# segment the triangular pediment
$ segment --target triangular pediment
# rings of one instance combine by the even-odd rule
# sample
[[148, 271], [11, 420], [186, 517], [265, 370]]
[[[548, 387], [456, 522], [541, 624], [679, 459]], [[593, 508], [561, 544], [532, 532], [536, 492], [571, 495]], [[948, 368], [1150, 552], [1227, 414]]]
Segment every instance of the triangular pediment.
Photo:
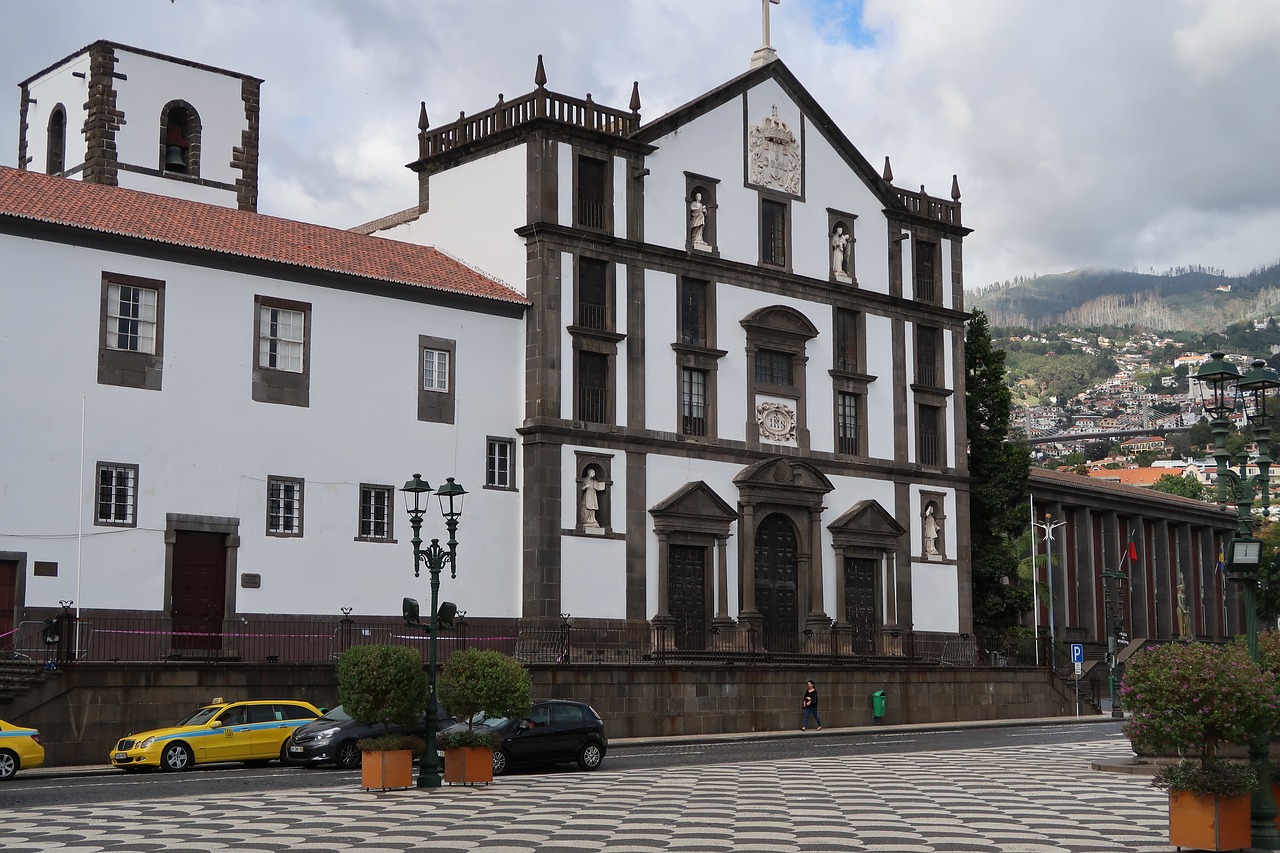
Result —
[[897, 538], [906, 534], [906, 529], [875, 500], [864, 500], [856, 503], [828, 527], [836, 538], [863, 539], [876, 539]]
[[657, 531], [672, 531], [677, 530], [709, 533], [728, 536], [730, 525], [738, 520], [738, 512], [703, 481], [696, 481], [685, 484], [649, 509]]
[[801, 459], [782, 457], [774, 457], [753, 464], [742, 470], [733, 480], [740, 490], [757, 489], [796, 491], [818, 494], [827, 494], [835, 488], [826, 475], [811, 464]]

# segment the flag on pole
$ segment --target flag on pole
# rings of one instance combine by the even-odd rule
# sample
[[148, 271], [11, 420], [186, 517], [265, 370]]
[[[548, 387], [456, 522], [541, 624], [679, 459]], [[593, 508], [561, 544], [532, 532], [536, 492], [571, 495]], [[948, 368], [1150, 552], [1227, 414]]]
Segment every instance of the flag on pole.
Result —
[[1220, 548], [1217, 558], [1216, 571], [1225, 573], [1225, 556], [1224, 551]]

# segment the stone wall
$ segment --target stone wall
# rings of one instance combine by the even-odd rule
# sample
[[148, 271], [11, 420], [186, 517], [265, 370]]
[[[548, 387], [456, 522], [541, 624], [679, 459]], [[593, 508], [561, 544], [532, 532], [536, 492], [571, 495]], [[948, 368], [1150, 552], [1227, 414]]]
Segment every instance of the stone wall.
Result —
[[[598, 667], [532, 667], [535, 697], [589, 700], [604, 718], [611, 738], [785, 730], [799, 728], [805, 680], [814, 679], [819, 691], [821, 716], [825, 727], [872, 725], [867, 699], [874, 690], [887, 691], [886, 724], [1025, 718], [1074, 714], [1070, 688], [1054, 681], [1048, 669], [943, 667], [794, 669], [780, 666]], [[305, 700], [323, 708], [338, 704], [337, 687], [332, 665], [154, 663], [150, 664], [79, 664], [68, 668], [24, 695], [0, 702], [0, 719], [40, 729], [49, 766], [105, 764], [116, 740], [129, 733], [168, 724], [213, 699], [267, 698]]]

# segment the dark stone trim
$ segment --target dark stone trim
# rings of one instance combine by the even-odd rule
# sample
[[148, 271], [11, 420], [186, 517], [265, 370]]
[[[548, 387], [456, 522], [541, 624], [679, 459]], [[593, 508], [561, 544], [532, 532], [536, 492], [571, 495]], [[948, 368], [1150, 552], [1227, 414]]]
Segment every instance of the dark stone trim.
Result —
[[[601, 453], [594, 450], [575, 450], [575, 469], [574, 474], [575, 496], [575, 527], [568, 533], [598, 538], [625, 538], [627, 531], [615, 531], [613, 523], [613, 490], [614, 482], [611, 469], [613, 454]], [[596, 518], [599, 528], [603, 529], [603, 534], [586, 534], [584, 526], [583, 483], [587, 478], [587, 471], [594, 468], [602, 475], [596, 479], [605, 484], [604, 489], [597, 492], [598, 509], [596, 511]]]
[[[752, 264], [744, 264], [702, 253], [632, 241], [583, 230], [579, 231], [549, 222], [537, 222], [514, 230], [528, 241], [541, 243], [549, 250], [607, 256], [619, 263], [636, 263], [649, 270], [717, 282], [731, 283], [737, 287], [867, 310], [876, 309], [873, 313], [915, 321], [928, 320], [949, 328], [961, 328], [969, 316], [962, 312], [861, 289], [852, 289], [845, 285], [837, 286], [828, 281]], [[890, 264], [890, 276], [892, 281], [894, 266]]]
[[[394, 527], [396, 494], [397, 488], [389, 484], [369, 483], [362, 483], [357, 484], [356, 495], [357, 500], [356, 515], [356, 525], [357, 535], [353, 537], [354, 541], [374, 543], [396, 543]], [[387, 537], [379, 537], [363, 536], [359, 534], [360, 516], [362, 508], [362, 492], [366, 489], [380, 489], [387, 490], [388, 498]]]
[[427, 159], [418, 158], [405, 166], [418, 174], [433, 174], [480, 159], [521, 144], [553, 143], [578, 144], [607, 148], [612, 156], [624, 156], [628, 154], [643, 156], [653, 153], [658, 148], [628, 138], [574, 126], [552, 118], [535, 118], [431, 156]]
[[11, 624], [0, 623], [0, 632], [16, 628], [21, 622], [26, 621], [25, 607], [26, 599], [26, 583], [28, 556], [28, 552], [0, 550], [0, 561], [16, 562], [14, 601], [14, 610]]
[[[417, 417], [419, 421], [451, 424], [455, 423], [457, 389], [456, 374], [457, 348], [455, 340], [423, 335], [418, 335], [417, 387]], [[449, 352], [448, 390], [444, 392], [424, 389], [424, 380], [425, 354], [427, 350]]]
[[165, 614], [171, 617], [173, 610], [173, 553], [178, 531], [217, 533], [225, 535], [224, 545], [226, 550], [226, 575], [224, 593], [224, 619], [236, 615], [236, 580], [238, 576], [238, 549], [240, 545], [239, 518], [168, 513], [166, 516], [163, 599]]
[[[93, 491], [90, 499], [91, 503], [91, 512], [94, 526], [121, 528], [138, 528], [138, 497], [141, 489], [139, 464], [112, 462], [98, 460], [95, 465], [93, 483]], [[101, 519], [99, 515], [99, 498], [98, 491], [101, 481], [101, 473], [104, 468], [132, 470], [133, 488], [129, 513], [131, 521], [106, 521]]]
[[[914, 623], [912, 577], [912, 544], [910, 536], [903, 536], [897, 542], [895, 566], [897, 572], [895, 601], [896, 605], [896, 625], [910, 630]], [[910, 495], [912, 483], [899, 481], [894, 483], [895, 501], [895, 515], [904, 529], [910, 530], [910, 524], [902, 521], [902, 514], [910, 511]]]
[[[266, 479], [264, 522], [264, 535], [271, 538], [287, 538], [292, 539], [303, 538], [304, 534], [305, 508], [305, 482], [303, 478], [278, 475], [268, 475]], [[270, 490], [272, 483], [292, 483], [298, 487], [298, 521], [296, 531], [290, 532], [271, 531], [270, 526]]]
[[29, 110], [32, 101], [27, 84], [23, 83], [20, 87], [20, 111], [18, 127], [19, 133], [19, 143], [16, 167], [22, 170], [26, 170], [32, 159], [28, 154]]
[[[613, 152], [610, 147], [578, 141], [571, 146], [572, 176], [572, 188], [571, 223], [575, 228], [613, 235], [615, 231], [614, 200], [614, 174], [615, 168]], [[579, 221], [580, 187], [580, 163], [585, 158], [599, 162], [603, 166], [604, 176], [603, 194], [605, 198], [603, 216], [604, 221], [602, 226], [598, 228], [586, 226]]]
[[[516, 451], [516, 439], [506, 436], [499, 436], [487, 435], [486, 440], [486, 472], [484, 488], [490, 490], [505, 492], [515, 492], [519, 491], [517, 484]], [[506, 444], [508, 448], [508, 479], [510, 484], [506, 486], [495, 485], [488, 482], [488, 467], [489, 445], [496, 443]]]
[[907, 424], [907, 391], [905, 339], [905, 320], [894, 317], [891, 326], [891, 340], [893, 373], [892, 378], [894, 438], [894, 462], [902, 464], [907, 463], [909, 446]]
[[626, 267], [626, 316], [627, 330], [626, 359], [627, 429], [632, 430], [643, 430], [647, 423], [647, 381], [645, 367], [647, 349], [645, 339], [646, 277], [644, 268], [629, 263]]
[[85, 182], [117, 186], [118, 159], [115, 134], [125, 123], [125, 116], [117, 107], [117, 95], [114, 85], [114, 66], [117, 61], [111, 43], [97, 42], [89, 48], [89, 67], [85, 121], [82, 129], [87, 143], [84, 177]]
[[[303, 407], [309, 406], [309, 381], [311, 369], [311, 349], [313, 328], [312, 305], [308, 303], [255, 294], [252, 316], [252, 360], [251, 397], [254, 401]], [[303, 312], [304, 331], [302, 369], [300, 373], [261, 366], [259, 362], [260, 326], [260, 314], [263, 307]]]
[[[794, 257], [793, 244], [794, 218], [791, 203], [792, 199], [791, 195], [772, 190], [754, 187], [758, 193], [757, 221], [758, 261], [761, 268], [788, 275], [792, 274]], [[780, 265], [765, 259], [765, 251], [763, 227], [765, 202], [781, 205], [784, 211], [783, 221], [784, 237], [784, 263]]]
[[[165, 282], [158, 280], [104, 271], [101, 280], [99, 320], [97, 379], [98, 384], [159, 391], [162, 386], [165, 314]], [[154, 354], [109, 348], [107, 326], [110, 288], [112, 284], [150, 289], [156, 292], [156, 325]]]
[[[685, 171], [686, 189], [684, 201], [685, 221], [685, 251], [701, 254], [709, 254], [716, 258], [720, 256], [717, 236], [717, 219], [718, 203], [716, 197], [716, 187], [720, 180]], [[695, 193], [702, 193], [702, 202], [705, 206], [705, 219], [703, 237], [703, 242], [711, 247], [710, 251], [695, 249], [692, 242], [690, 228], [688, 221], [688, 213]]]
[[522, 454], [524, 489], [522, 495], [522, 620], [554, 620], [558, 623], [561, 606], [562, 537], [561, 522], [563, 493], [562, 472], [562, 445], [558, 436], [526, 435]]
[[242, 173], [235, 182], [239, 210], [256, 211], [258, 196], [260, 132], [260, 93], [261, 81], [251, 78], [242, 78], [241, 97], [244, 104], [245, 128], [241, 133], [241, 144], [233, 148], [231, 166]]
[[236, 191], [235, 185], [223, 182], [201, 178], [193, 175], [169, 172], [158, 169], [127, 163], [117, 163], [117, 172], [126, 172], [146, 175], [225, 191]]
[[[186, 176], [199, 179], [200, 173], [200, 161], [202, 124], [198, 111], [187, 101], [179, 99], [170, 101], [163, 106], [159, 115], [158, 166], [160, 176], [167, 178]], [[188, 119], [184, 132], [188, 141], [187, 173], [175, 173], [165, 171], [169, 113], [175, 109], [181, 109], [187, 113]]]
[[946, 407], [948, 398], [955, 393], [950, 389], [933, 386], [921, 385], [913, 383], [909, 386], [917, 402], [937, 407]]
[[[828, 243], [828, 256], [829, 278], [833, 285], [848, 287], [858, 287], [856, 267], [856, 225], [857, 215], [829, 207], [827, 209], [828, 219], [827, 231]], [[831, 243], [838, 225], [842, 226], [849, 239], [847, 247], [845, 268], [844, 272], [848, 275], [849, 281], [837, 279], [836, 270], [833, 263]]]
[[261, 84], [262, 80], [218, 67], [131, 46], [108, 40], [98, 40], [66, 56], [34, 74], [25, 80], [20, 82], [19, 86], [26, 86], [47, 73], [66, 64], [71, 60], [83, 54], [113, 49], [117, 49], [148, 57], [162, 60], [191, 68], [237, 78], [255, 80]]

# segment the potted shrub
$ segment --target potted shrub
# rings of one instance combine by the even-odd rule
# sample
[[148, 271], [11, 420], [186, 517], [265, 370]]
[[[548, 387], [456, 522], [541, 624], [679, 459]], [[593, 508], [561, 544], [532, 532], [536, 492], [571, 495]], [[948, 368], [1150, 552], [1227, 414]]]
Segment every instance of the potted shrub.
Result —
[[1249, 764], [1225, 759], [1218, 755], [1221, 744], [1244, 745], [1269, 738], [1277, 720], [1276, 677], [1253, 663], [1241, 645], [1218, 646], [1199, 643], [1172, 643], [1139, 652], [1128, 663], [1120, 694], [1132, 716], [1124, 728], [1129, 740], [1159, 749], [1176, 749], [1184, 760], [1158, 770], [1152, 784], [1169, 791], [1171, 845], [1211, 850], [1241, 849], [1251, 845], [1249, 793], [1257, 782], [1256, 772]]
[[409, 648], [380, 645], [351, 647], [342, 653], [337, 664], [340, 702], [353, 718], [383, 724], [383, 735], [360, 740], [357, 744], [362, 753], [362, 786], [367, 789], [407, 788], [413, 784], [412, 756], [426, 747], [421, 738], [390, 733], [390, 725], [410, 726], [421, 720], [427, 701], [427, 679], [419, 653]]
[[444, 666], [437, 688], [439, 699], [450, 714], [465, 721], [466, 727], [441, 735], [437, 743], [446, 755], [444, 781], [454, 784], [489, 784], [493, 777], [493, 751], [500, 747], [489, 732], [475, 729], [475, 725], [481, 714], [491, 717], [519, 717], [527, 714], [531, 707], [531, 681], [529, 673], [519, 662], [508, 656], [492, 650], [467, 649], [453, 653]]

